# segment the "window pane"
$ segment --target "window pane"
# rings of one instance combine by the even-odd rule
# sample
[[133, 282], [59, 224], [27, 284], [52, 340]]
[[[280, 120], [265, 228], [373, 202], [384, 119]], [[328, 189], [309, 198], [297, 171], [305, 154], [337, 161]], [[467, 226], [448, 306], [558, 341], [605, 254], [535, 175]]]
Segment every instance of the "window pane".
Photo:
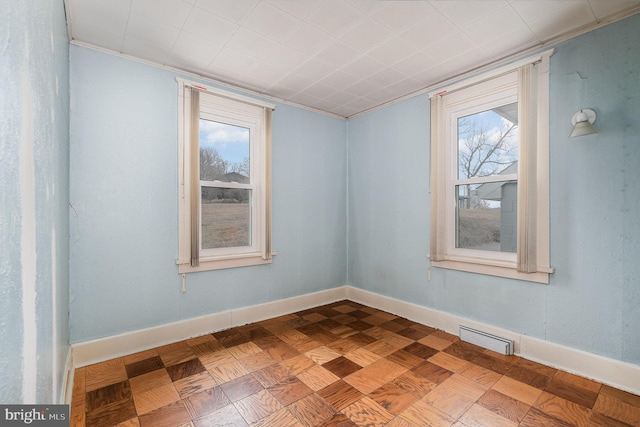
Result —
[[517, 206], [517, 181], [502, 181], [482, 184], [456, 186], [457, 201], [456, 216], [456, 248], [462, 248], [516, 253], [516, 236], [517, 228], [516, 224]]
[[250, 171], [250, 133], [248, 128], [241, 127], [204, 119], [200, 119], [200, 179], [210, 181], [217, 180], [225, 182], [249, 183]]
[[517, 173], [516, 166], [518, 158], [518, 135], [517, 102], [489, 110], [458, 118], [458, 179], [487, 176], [510, 173]]
[[251, 246], [251, 190], [243, 189], [230, 189], [210, 187], [201, 187], [201, 193], [202, 197], [201, 202], [202, 213], [201, 218], [201, 249], [208, 249], [247, 246]]

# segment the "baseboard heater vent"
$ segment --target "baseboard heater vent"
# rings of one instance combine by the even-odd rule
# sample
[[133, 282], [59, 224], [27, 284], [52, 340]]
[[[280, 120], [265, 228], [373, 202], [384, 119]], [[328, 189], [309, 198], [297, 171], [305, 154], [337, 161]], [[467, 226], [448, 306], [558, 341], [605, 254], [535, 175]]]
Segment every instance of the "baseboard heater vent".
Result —
[[512, 355], [514, 352], [514, 344], [513, 340], [510, 340], [464, 326], [460, 325], [460, 339], [463, 341], [480, 346], [505, 355]]

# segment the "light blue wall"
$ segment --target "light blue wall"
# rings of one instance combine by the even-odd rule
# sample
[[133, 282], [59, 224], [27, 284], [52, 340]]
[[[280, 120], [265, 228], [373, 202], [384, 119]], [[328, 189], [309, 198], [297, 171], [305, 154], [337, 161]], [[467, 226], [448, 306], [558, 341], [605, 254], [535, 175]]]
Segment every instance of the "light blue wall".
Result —
[[176, 264], [178, 242], [177, 143], [177, 83], [172, 72], [76, 46], [70, 46], [71, 86], [70, 198], [71, 206], [71, 343], [80, 342], [235, 308], [272, 301], [344, 285], [347, 279], [346, 224], [346, 121], [286, 105], [278, 105], [273, 117], [273, 245], [278, 254], [271, 265], [188, 274], [187, 293], [180, 293], [181, 281]]
[[[429, 104], [425, 94], [349, 121], [348, 149], [349, 167], [349, 282], [354, 286], [490, 324], [528, 335], [631, 363], [640, 363], [640, 169], [640, 14], [555, 46], [557, 50], [551, 60], [550, 136], [551, 152], [551, 262], [556, 271], [548, 285], [544, 285], [434, 268], [430, 283], [427, 278], [429, 235]], [[598, 134], [569, 140], [570, 116], [582, 107], [596, 109]]]
[[68, 41], [62, 0], [13, 1], [0, 0], [0, 78], [2, 85], [0, 96], [0, 344], [0, 403], [55, 403], [59, 401], [68, 343], [68, 287], [69, 277], [68, 260], [68, 148], [69, 98]]

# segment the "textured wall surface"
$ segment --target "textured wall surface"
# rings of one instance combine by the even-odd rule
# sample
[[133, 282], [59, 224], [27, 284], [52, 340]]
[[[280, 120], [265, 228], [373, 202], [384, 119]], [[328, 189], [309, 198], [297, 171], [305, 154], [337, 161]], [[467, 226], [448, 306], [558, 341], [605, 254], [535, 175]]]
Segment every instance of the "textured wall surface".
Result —
[[0, 341], [0, 403], [58, 403], [68, 345], [68, 144], [69, 102], [68, 43], [63, 2], [42, 0], [25, 2], [1, 0], [0, 7], [0, 77], [3, 81], [0, 96]]
[[[427, 281], [429, 235], [429, 105], [425, 94], [349, 121], [349, 280], [352, 285], [553, 342], [631, 363], [640, 364], [640, 336], [636, 326], [640, 324], [640, 175], [640, 47], [640, 14], [557, 45], [551, 60], [550, 105], [551, 264], [555, 268], [549, 286], [436, 268]], [[598, 134], [569, 139], [570, 117], [581, 108], [594, 108], [598, 115]]]
[[346, 121], [285, 105], [278, 105], [273, 117], [273, 248], [278, 254], [270, 265], [194, 273], [187, 275], [187, 293], [180, 293], [181, 279], [176, 264], [178, 242], [177, 85], [174, 73], [80, 47], [71, 46], [71, 98], [70, 199], [73, 210], [71, 217], [71, 342], [80, 342], [231, 309], [342, 286], [346, 283]]

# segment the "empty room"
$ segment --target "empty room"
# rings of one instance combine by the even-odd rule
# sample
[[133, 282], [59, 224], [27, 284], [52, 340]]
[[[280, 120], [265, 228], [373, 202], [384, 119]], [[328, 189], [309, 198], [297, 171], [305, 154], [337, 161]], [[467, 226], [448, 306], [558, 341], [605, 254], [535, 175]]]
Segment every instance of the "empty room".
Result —
[[52, 0], [4, 1], [0, 18], [0, 261], [0, 406], [0, 422], [27, 423], [27, 414], [59, 407], [70, 426], [377, 426], [404, 427], [435, 426], [640, 426], [640, 1], [578, 0]]

